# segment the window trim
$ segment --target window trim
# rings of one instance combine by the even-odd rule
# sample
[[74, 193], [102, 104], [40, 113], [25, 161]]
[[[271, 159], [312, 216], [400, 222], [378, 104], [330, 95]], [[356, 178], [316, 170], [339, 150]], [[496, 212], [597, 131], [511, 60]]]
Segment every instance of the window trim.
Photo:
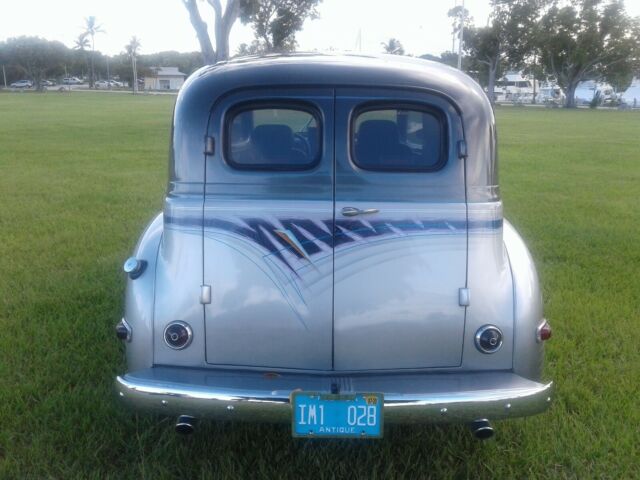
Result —
[[[230, 107], [224, 112], [223, 125], [223, 141], [222, 156], [225, 162], [235, 170], [254, 171], [297, 172], [313, 170], [319, 165], [323, 157], [323, 150], [324, 144], [322, 115], [320, 109], [310, 103], [298, 100], [278, 99], [271, 99], [267, 100], [243, 102], [235, 104]], [[318, 126], [318, 146], [317, 153], [313, 161], [307, 164], [296, 166], [281, 164], [242, 164], [234, 161], [231, 151], [231, 144], [230, 137], [232, 123], [236, 116], [247, 111], [258, 110], [266, 110], [268, 109], [278, 109], [299, 111], [308, 113], [313, 116]]]
[[[403, 101], [399, 102], [390, 100], [379, 102], [372, 102], [360, 105], [356, 107], [352, 110], [349, 126], [348, 138], [349, 144], [349, 160], [356, 167], [365, 171], [393, 173], [431, 173], [436, 172], [444, 168], [447, 163], [449, 155], [449, 136], [447, 116], [444, 111], [434, 106]], [[441, 142], [440, 157], [436, 163], [429, 167], [418, 168], [368, 167], [363, 166], [357, 161], [357, 157], [355, 153], [355, 125], [358, 117], [364, 113], [379, 110], [408, 110], [421, 112], [430, 114], [438, 120], [442, 129]]]

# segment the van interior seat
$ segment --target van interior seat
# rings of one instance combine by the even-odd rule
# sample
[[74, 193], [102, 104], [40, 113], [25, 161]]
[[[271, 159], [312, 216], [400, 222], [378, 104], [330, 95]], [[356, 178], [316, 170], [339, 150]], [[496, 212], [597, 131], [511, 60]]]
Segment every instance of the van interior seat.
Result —
[[292, 129], [288, 126], [283, 124], [269, 124], [256, 126], [252, 131], [251, 136], [251, 143], [255, 150], [255, 152], [261, 159], [261, 163], [296, 164], [303, 164], [307, 162], [307, 155], [303, 152], [294, 148], [294, 137]]
[[357, 163], [366, 168], [389, 167], [394, 165], [411, 163], [412, 159], [412, 152], [410, 148], [400, 142], [399, 131], [396, 123], [389, 120], [367, 120], [362, 123], [358, 129], [355, 150]]

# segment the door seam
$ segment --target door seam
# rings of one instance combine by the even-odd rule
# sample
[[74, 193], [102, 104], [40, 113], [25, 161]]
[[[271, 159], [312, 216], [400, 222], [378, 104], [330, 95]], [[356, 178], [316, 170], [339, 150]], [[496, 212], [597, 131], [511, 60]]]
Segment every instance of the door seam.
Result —
[[336, 121], [337, 117], [336, 104], [336, 90], [333, 88], [333, 95], [332, 122], [333, 126], [332, 139], [332, 197], [332, 202], [333, 206], [332, 211], [332, 271], [331, 276], [332, 280], [331, 325], [331, 370], [335, 372], [335, 246], [336, 224], [336, 182], [337, 178], [336, 173], [337, 164], [336, 159]]

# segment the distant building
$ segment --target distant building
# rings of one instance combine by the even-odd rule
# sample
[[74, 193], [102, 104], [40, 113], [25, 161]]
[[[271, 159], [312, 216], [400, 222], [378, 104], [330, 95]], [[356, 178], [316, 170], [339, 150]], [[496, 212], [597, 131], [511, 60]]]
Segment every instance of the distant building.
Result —
[[177, 67], [151, 67], [151, 74], [145, 76], [144, 87], [145, 89], [156, 90], [176, 90], [180, 89], [184, 82], [186, 76], [187, 75], [179, 71]]

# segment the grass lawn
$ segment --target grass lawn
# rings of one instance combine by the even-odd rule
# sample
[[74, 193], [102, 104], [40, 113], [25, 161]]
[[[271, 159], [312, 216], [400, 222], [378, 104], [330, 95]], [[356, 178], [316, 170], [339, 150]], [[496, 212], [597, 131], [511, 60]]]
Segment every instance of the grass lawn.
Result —
[[498, 108], [502, 192], [507, 216], [522, 233], [536, 258], [544, 288], [546, 314], [554, 328], [554, 339], [548, 344], [546, 375], [557, 382], [557, 399], [548, 414], [498, 423], [496, 439], [482, 443], [473, 440], [465, 426], [388, 427], [383, 441], [293, 441], [288, 426], [205, 423], [190, 439], [174, 435], [172, 419], [133, 415], [119, 407], [112, 393], [113, 377], [124, 370], [123, 350], [112, 329], [121, 316], [124, 279], [120, 269], [147, 221], [160, 209], [165, 189], [170, 118], [174, 97], [79, 93], [0, 94], [0, 478], [102, 478], [225, 477], [467, 478], [640, 478], [640, 207], [640, 114], [633, 112]]

